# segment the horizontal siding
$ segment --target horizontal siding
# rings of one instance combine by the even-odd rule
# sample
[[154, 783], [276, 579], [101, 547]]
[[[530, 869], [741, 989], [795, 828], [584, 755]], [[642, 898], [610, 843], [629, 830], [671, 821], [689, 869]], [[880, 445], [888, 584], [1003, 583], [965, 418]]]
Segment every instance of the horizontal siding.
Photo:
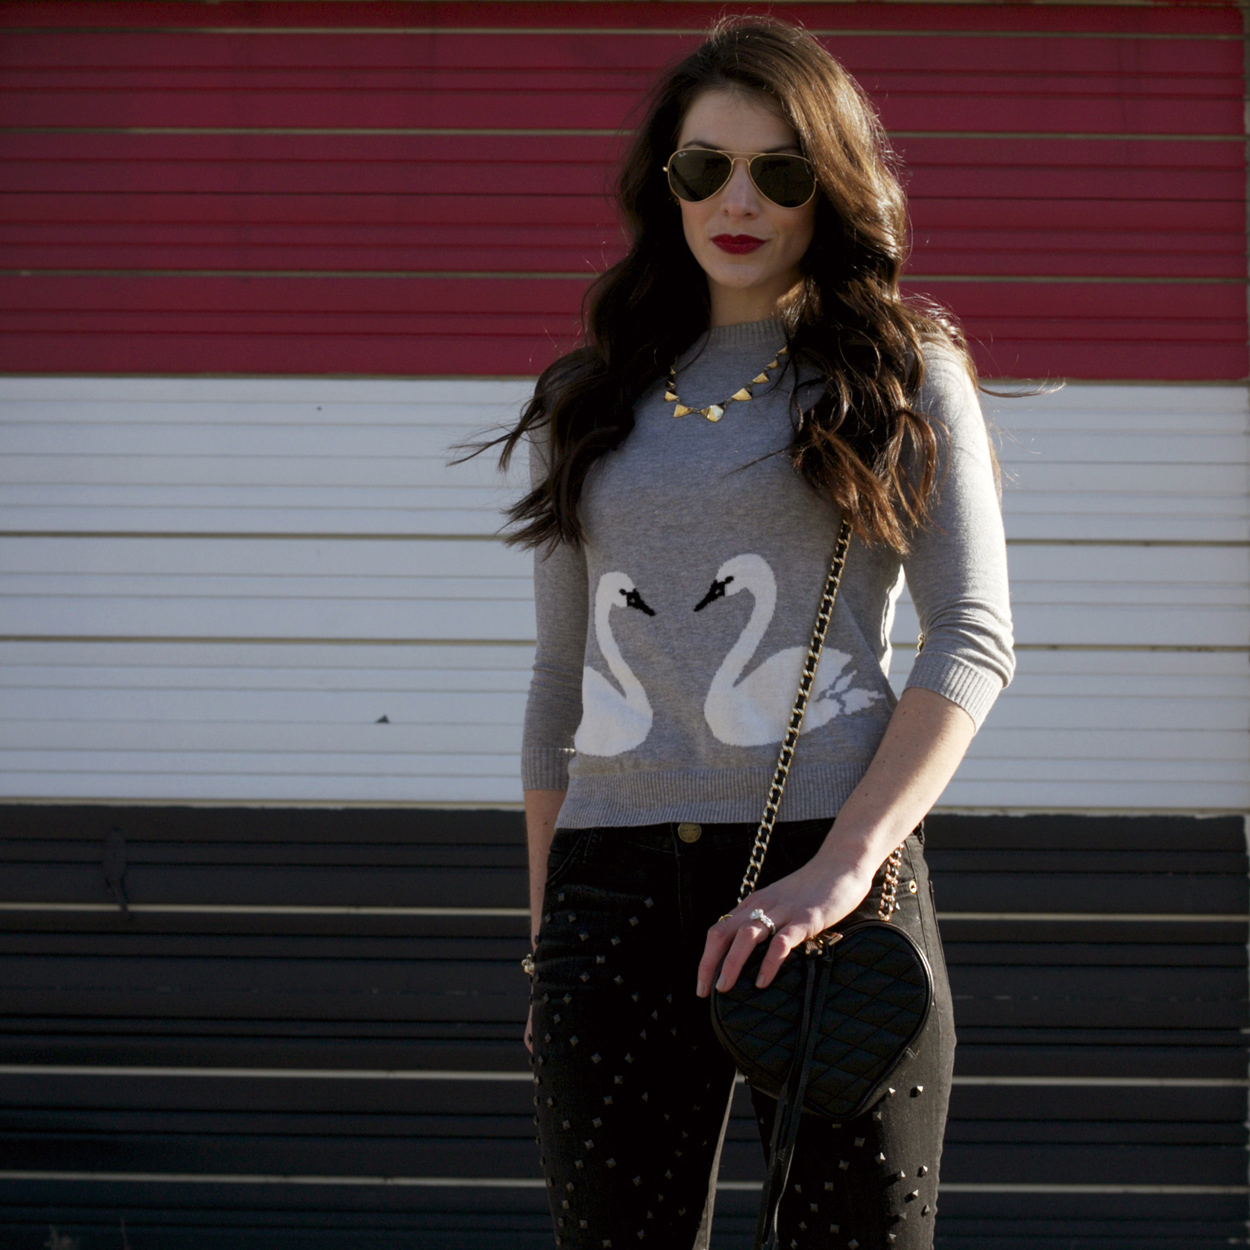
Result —
[[[9, 715], [0, 730], [1, 794], [22, 799], [510, 803], [519, 800], [516, 758], [534, 634], [528, 559], [493, 538], [509, 489], [484, 458], [449, 469], [450, 446], [513, 417], [526, 382], [26, 378], [6, 380], [0, 443], [0, 678]], [[1003, 463], [1020, 673], [944, 799], [954, 807], [1237, 809], [1249, 803], [1246, 639], [1250, 634], [1246, 394], [1239, 387], [1069, 387], [1053, 395], [991, 403]], [[906, 599], [896, 615], [894, 681], [902, 686], [918, 626]]]
[[[5, 379], [0, 398], [0, 798], [35, 801], [0, 812], [0, 1227], [14, 1244], [156, 1247], [535, 1249], [551, 1244], [517, 1032], [524, 1005], [524, 854], [516, 813], [433, 811], [436, 805], [515, 804], [520, 719], [533, 649], [526, 563], [492, 537], [509, 490], [483, 462], [447, 468], [452, 443], [513, 417], [531, 376], [573, 335], [584, 278], [619, 256], [621, 239], [602, 200], [625, 112], [658, 64], [693, 42], [712, 14], [706, 4], [50, 4], [0, 7], [0, 370], [88, 376]], [[938, 1246], [966, 1248], [1211, 1250], [1245, 1238], [1246, 863], [1241, 819], [935, 815], [928, 833], [960, 1033]], [[1234, 5], [789, 5], [863, 79], [908, 165], [916, 239], [911, 284], [959, 311], [986, 375], [1212, 382], [1246, 377], [1242, 15]], [[1250, 802], [1246, 390], [1200, 386], [1072, 386], [1056, 395], [996, 404], [1020, 639], [1020, 672], [944, 798], [948, 808], [1242, 811]], [[726, 1144], [715, 1244], [747, 1250], [761, 1160], [741, 1096]], [[104, 372], [435, 375], [425, 382], [101, 377]], [[896, 619], [895, 684], [907, 679], [916, 622], [905, 602]]]
[[[471, 544], [434, 538], [410, 541], [238, 538], [93, 538], [28, 537], [0, 540], [0, 628], [5, 636], [285, 639], [531, 641], [534, 635], [530, 557], [487, 539]], [[1217, 547], [1023, 546], [1011, 549], [1012, 587], [1017, 640], [1025, 645], [1242, 647], [1250, 624], [1250, 550], [1242, 546]], [[916, 616], [906, 607], [897, 614], [895, 641], [915, 640]]]
[[[496, 533], [507, 490], [486, 458], [450, 468], [453, 445], [510, 423], [529, 390], [528, 382], [421, 382], [307, 380], [11, 379], [0, 384], [5, 421], [0, 429], [0, 532], [477, 535]], [[1068, 387], [1052, 395], [1006, 401], [986, 400], [1005, 473], [1004, 507], [1013, 540], [1228, 542], [1250, 540], [1250, 421], [1245, 392], [1237, 388]]]
[[[529, 1081], [517, 1035], [526, 991], [515, 964], [526, 944], [524, 855], [520, 817], [498, 813], [48, 807], [5, 808], [0, 881], [0, 1112], [0, 1183], [6, 1232], [54, 1223], [95, 1250], [123, 1216], [135, 1245], [224, 1246], [243, 1225], [320, 1248], [402, 1235], [415, 1244], [540, 1247], [549, 1239], [530, 1123]], [[943, 1245], [978, 1246], [982, 1230], [1007, 1216], [1014, 1244], [1049, 1250], [1058, 1237], [1111, 1248], [1149, 1214], [1156, 1250], [1215, 1250], [1244, 1205], [1245, 846], [1241, 819], [935, 816], [927, 830], [961, 1039], [943, 1167]], [[746, 1250], [762, 1163], [741, 1090], [723, 1158], [716, 1244]], [[135, 910], [121, 916], [104, 878], [105, 839], [115, 874]], [[462, 915], [412, 915], [400, 909], [433, 901]], [[235, 910], [160, 910], [227, 898]]]
[[[532, 654], [531, 647], [249, 645], [0, 643], [7, 724], [0, 740], [7, 797], [248, 801], [511, 803], [519, 800], [520, 723]], [[1021, 652], [1019, 677], [974, 745], [943, 801], [954, 807], [1240, 808], [1247, 805], [1247, 704], [1250, 688], [1244, 653], [1045, 651]], [[903, 680], [908, 652], [896, 656], [895, 679]]]
[[[395, 23], [395, 6], [387, 0], [293, 0], [281, 5], [266, 4], [229, 9], [231, 23], [212, 22], [202, 10], [174, 0], [154, 0], [143, 9], [152, 24], [167, 30], [235, 30], [261, 33], [311, 30], [355, 33], [380, 26], [427, 33], [497, 28], [508, 21], [510, 30], [534, 29], [552, 33], [609, 29], [618, 32], [703, 30], [707, 24], [707, 7], [701, 0], [617, 0], [589, 5], [582, 0], [555, 0], [538, 7], [483, 0], [470, 4], [421, 4], [406, 13], [421, 20]], [[826, 1], [777, 5], [776, 13], [818, 32], [921, 30], [940, 36], [963, 32], [1050, 33], [1055, 30], [1055, 14], [1019, 5], [996, 5], [988, 11], [976, 3], [956, 6], [928, 3], [857, 3], [832, 9]], [[1100, 37], [1132, 36], [1152, 40], [1174, 35], [1238, 41], [1242, 22], [1234, 4], [1213, 0], [1194, 3], [1123, 6], [1116, 0], [1095, 0], [1091, 3], [1059, 5], [1063, 31]], [[134, 26], [134, 9], [120, 4], [104, 9], [89, 0], [21, 0], [5, 7], [0, 16], [0, 28], [107, 31]]]
[[[206, 270], [427, 272], [431, 271], [584, 272], [587, 259], [615, 260], [622, 241], [600, 202], [613, 173], [603, 138], [562, 136], [558, 152], [549, 136], [220, 134], [10, 134], [0, 184], [7, 193], [0, 209], [0, 243], [7, 266], [28, 269]], [[1245, 273], [1242, 139], [1193, 144], [1181, 154], [1175, 141], [1015, 139], [904, 135], [897, 140], [909, 171], [918, 249], [916, 273], [1019, 275], [1082, 276], [1243, 278]], [[500, 183], [529, 179], [540, 182], [544, 193], [523, 209], [498, 193]], [[237, 208], [219, 192], [234, 187], [257, 209], [241, 243]], [[1026, 215], [1002, 216], [1020, 196], [1028, 196]], [[446, 220], [450, 196], [463, 203], [464, 213]], [[355, 188], [350, 197], [333, 194], [346, 182]], [[975, 184], [979, 210], [966, 200]]]
[[[477, 275], [252, 275], [242, 269], [231, 273], [133, 272], [120, 275], [57, 273], [31, 278], [0, 274], [0, 368], [17, 373], [284, 373], [534, 375], [551, 360], [554, 344], [572, 347], [583, 290], [581, 276], [491, 278]], [[1245, 376], [1245, 301], [1243, 284], [1075, 283], [1068, 280], [1004, 283], [944, 278], [915, 281], [915, 291], [957, 308], [987, 376], [1126, 378], [1154, 376], [1178, 380], [1236, 379]]]
[[[711, 13], [702, 5], [554, 6], [457, 5], [454, 24], [439, 6], [261, 5], [254, 10], [203, 10], [191, 25], [177, 7], [113, 5], [104, 28], [76, 29], [87, 11], [57, 5], [6, 9], [0, 108], [0, 304], [0, 368], [11, 371], [440, 374], [533, 374], [573, 341], [584, 280], [620, 256], [621, 238], [604, 197], [631, 109], [659, 66], [696, 42]], [[907, 165], [915, 220], [914, 285], [953, 307], [964, 320], [982, 368], [991, 375], [1208, 380], [1246, 377], [1243, 74], [1238, 11], [1230, 5], [1137, 7], [903, 5], [782, 8], [818, 31], [869, 90]]]

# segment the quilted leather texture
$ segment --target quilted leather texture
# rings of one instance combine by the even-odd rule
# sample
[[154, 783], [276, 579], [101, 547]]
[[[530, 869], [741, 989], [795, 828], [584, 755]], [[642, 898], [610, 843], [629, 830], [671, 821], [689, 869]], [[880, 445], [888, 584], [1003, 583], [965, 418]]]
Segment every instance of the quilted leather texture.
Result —
[[758, 945], [732, 990], [712, 995], [713, 1025], [720, 1039], [750, 1083], [775, 1097], [784, 1085], [797, 1044], [804, 992], [805, 962], [810, 958], [831, 961], [828, 992], [818, 1021], [819, 1031], [803, 1108], [838, 1121], [854, 1118], [871, 1106], [925, 1024], [932, 999], [932, 977], [925, 955], [905, 932], [886, 922], [866, 921], [847, 928], [842, 940], [820, 956], [806, 956], [801, 948], [790, 955], [774, 982], [762, 991], [753, 985], [767, 944]]

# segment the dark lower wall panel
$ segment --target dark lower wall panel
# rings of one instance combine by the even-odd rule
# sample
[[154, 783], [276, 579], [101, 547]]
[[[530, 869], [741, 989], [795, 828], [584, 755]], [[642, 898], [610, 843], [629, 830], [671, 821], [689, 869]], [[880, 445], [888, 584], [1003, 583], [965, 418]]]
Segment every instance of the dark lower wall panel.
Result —
[[[480, 811], [210, 809], [19, 806], [0, 808], [0, 1248], [47, 1247], [56, 1228], [62, 1250], [215, 1250], [242, 1245], [337, 1249], [545, 1247], [551, 1244], [533, 1144], [527, 1064], [518, 1040], [526, 987], [516, 963], [526, 947], [523, 830], [517, 813]], [[962, 1249], [1195, 1250], [1246, 1243], [1247, 862], [1241, 818], [1051, 816], [932, 818], [927, 836], [960, 1031], [937, 1245]], [[740, 1099], [725, 1148], [716, 1250], [747, 1250], [761, 1158], [752, 1120]]]
[[[362, 1190], [350, 1199], [294, 1201], [276, 1190], [242, 1201], [225, 1187], [201, 1186], [193, 1201], [180, 1194], [153, 1195], [161, 1211], [138, 1209], [125, 1192], [82, 1194], [69, 1201], [60, 1193], [8, 1195], [0, 1184], [7, 1247], [46, 1247], [50, 1228], [78, 1243], [78, 1250], [144, 1250], [236, 1250], [260, 1246], [267, 1250], [392, 1250], [407, 1246], [463, 1250], [549, 1250], [553, 1245], [542, 1193], [471, 1196], [435, 1210], [421, 1210], [417, 1201], [397, 1211], [381, 1190]], [[1140, 1196], [976, 1195], [955, 1193], [942, 1198], [936, 1250], [1212, 1250], [1245, 1244], [1244, 1201], [1220, 1196], [1144, 1198]], [[755, 1195], [731, 1191], [718, 1197], [714, 1250], [751, 1250]]]

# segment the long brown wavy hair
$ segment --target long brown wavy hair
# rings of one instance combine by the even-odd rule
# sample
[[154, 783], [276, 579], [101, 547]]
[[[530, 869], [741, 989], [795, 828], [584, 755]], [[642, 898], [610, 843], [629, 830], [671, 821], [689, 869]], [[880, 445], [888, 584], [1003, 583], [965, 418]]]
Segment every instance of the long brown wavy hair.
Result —
[[936, 484], [938, 445], [930, 420], [910, 407], [924, 377], [923, 343], [941, 341], [960, 355], [975, 382], [975, 373], [960, 332], [939, 308], [901, 295], [898, 282], [909, 245], [906, 203], [887, 138], [860, 86], [810, 34], [777, 20], [756, 17], [719, 22], [700, 47], [661, 77], [617, 179], [616, 200], [631, 241], [627, 255], [592, 284], [583, 303], [583, 344], [545, 369], [515, 428], [496, 441], [504, 468], [521, 440], [538, 436], [547, 451], [547, 475], [509, 509], [510, 543], [550, 549], [562, 541], [578, 546], [585, 537], [578, 506], [588, 473], [601, 456], [620, 445], [633, 429], [635, 403], [709, 326], [708, 282], [685, 242], [680, 215], [662, 170], [695, 97], [713, 88], [764, 96], [779, 109], [814, 167], [818, 183], [814, 238], [801, 263], [802, 280], [780, 311], [793, 368], [805, 383], [794, 391], [790, 455], [796, 472], [846, 514], [859, 538], [906, 552], [908, 531], [926, 521]]

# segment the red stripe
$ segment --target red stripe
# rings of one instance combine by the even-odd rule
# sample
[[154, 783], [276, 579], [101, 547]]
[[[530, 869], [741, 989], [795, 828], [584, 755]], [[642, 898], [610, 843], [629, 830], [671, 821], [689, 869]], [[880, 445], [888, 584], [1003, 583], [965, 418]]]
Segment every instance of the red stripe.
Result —
[[[557, 129], [571, 127], [615, 130], [626, 125], [642, 89], [605, 86], [599, 90], [547, 89], [544, 93], [465, 87], [440, 91], [389, 89], [326, 92], [314, 90], [154, 90], [141, 93], [82, 91], [45, 92], [12, 90], [0, 91], [0, 112], [22, 126], [329, 128], [448, 128]], [[1237, 134], [1241, 121], [1239, 98], [1133, 97], [1108, 91], [1104, 94], [984, 94], [950, 91], [942, 95], [894, 93], [879, 100], [882, 122], [891, 130], [980, 131], [991, 118], [995, 131], [1091, 133]]]
[[[239, 84], [272, 76], [284, 86], [326, 87], [325, 70], [334, 70], [333, 90], [373, 80], [401, 86], [459, 74], [515, 76], [543, 89], [549, 76], [569, 72], [583, 79], [593, 72], [652, 76], [684, 48], [696, 46], [700, 35], [644, 34], [432, 34], [379, 33], [334, 37], [323, 34], [283, 34], [266, 38], [243, 34], [198, 35], [135, 30], [122, 33], [45, 32], [10, 36], [6, 43], [6, 78], [11, 82], [60, 86], [56, 76], [81, 75], [83, 84], [101, 88], [216, 85], [215, 75], [228, 70]], [[1189, 75], [1197, 87], [1222, 75], [1236, 80], [1242, 63], [1237, 41], [1165, 40], [1137, 43], [1129, 60], [1116, 40], [1055, 37], [1022, 39], [975, 32], [961, 38], [935, 39], [927, 35], [838, 35], [821, 40], [853, 74], [893, 74], [905, 85], [916, 76], [950, 72], [993, 79], [1023, 74], [1053, 82], [1059, 91], [1093, 75], [1120, 81], [1166, 76], [1181, 83]]]
[[[0, 130], [0, 160], [48, 164], [68, 162], [94, 167], [118, 162], [183, 163], [200, 160], [245, 166], [251, 163], [336, 161], [363, 166], [421, 160], [447, 164], [487, 161], [522, 166], [534, 163], [588, 165], [611, 171], [625, 137], [607, 135], [495, 133], [479, 134], [269, 134], [257, 131], [227, 134], [79, 133], [75, 132], [29, 133]], [[912, 168], [966, 164], [1018, 166], [1196, 169], [1243, 169], [1242, 137], [1210, 142], [1137, 139], [1098, 139], [904, 134], [895, 143]]]
[[[391, 373], [418, 374], [535, 372], [571, 342], [582, 284], [574, 281], [513, 280], [1, 278], [0, 371], [135, 372]], [[1231, 378], [1245, 377], [1244, 290], [1235, 286], [1003, 284], [925, 283], [923, 292], [954, 307], [961, 317], [987, 372], [1086, 377]]]
[[[563, 225], [616, 230], [603, 201], [593, 197], [487, 196], [275, 195], [226, 196], [222, 195], [10, 194], [0, 197], [0, 222], [118, 222], [140, 229], [167, 223], [262, 227], [267, 224], [420, 227], [452, 223], [501, 229]], [[911, 200], [917, 236], [936, 228], [962, 228], [972, 230], [1029, 229], [1062, 231], [1095, 227], [1113, 231], [1193, 231], [1236, 235], [1244, 231], [1245, 212], [1241, 201], [1204, 202], [1119, 200], [1039, 200], [954, 196]]]
[[[27, 223], [0, 226], [0, 270], [183, 270], [425, 273], [439, 271], [498, 273], [565, 273], [585, 276], [600, 272], [623, 256], [623, 244], [610, 228], [550, 226], [493, 230], [452, 226], [374, 226], [365, 235], [353, 227], [249, 226], [247, 243], [240, 244], [237, 226], [142, 226]], [[1243, 278], [1245, 237], [1238, 233], [1143, 233], [1129, 237], [1105, 229], [1097, 232], [995, 231], [918, 231], [909, 270], [919, 274], [1103, 277]]]
[[137, 229], [164, 222], [195, 223], [227, 223], [241, 227], [272, 222], [319, 226], [324, 223], [339, 223], [364, 228], [379, 224], [441, 225], [448, 222], [489, 227], [549, 225], [600, 226], [610, 216], [601, 197], [531, 196], [497, 197], [473, 196], [319, 195], [315, 196], [254, 194], [249, 196], [204, 194], [154, 195], [108, 194], [11, 194], [0, 196], [0, 220], [134, 223]]
[[[619, 259], [623, 251], [589, 244], [578, 249], [532, 243], [466, 248], [427, 243], [419, 248], [257, 248], [241, 256], [233, 242], [216, 247], [96, 245], [78, 250], [71, 243], [54, 248], [7, 243], [0, 234], [0, 270], [50, 271], [54, 269], [152, 271], [286, 272], [412, 274], [446, 272], [540, 274], [585, 274], [599, 271]], [[1033, 277], [1042, 271], [1050, 278], [1143, 279], [1194, 278], [1237, 280], [1245, 260], [1230, 247], [1223, 253], [1207, 254], [1196, 249], [1143, 256], [1106, 253], [1114, 240], [1104, 236], [1064, 251], [1019, 248], [1004, 240], [999, 251], [988, 250], [983, 239], [966, 248], [932, 245], [917, 249], [908, 270], [919, 275]]]
[[[202, 331], [178, 337], [159, 325], [138, 338], [120, 338], [113, 332], [59, 336], [55, 341], [19, 331], [7, 332], [0, 348], [0, 372], [75, 374], [204, 374], [436, 376], [535, 376], [554, 356], [551, 337], [545, 333], [501, 339], [486, 345], [465, 336], [377, 336], [354, 332], [329, 339], [301, 332], [264, 337]], [[983, 377], [1072, 378], [1091, 380], [1130, 380], [1144, 378], [1177, 382], [1243, 378], [1246, 374], [1246, 350], [1241, 344], [1169, 343], [1166, 353], [1148, 353], [1136, 339], [1114, 342], [1090, 342], [1080, 337], [1059, 343], [1040, 343], [1027, 336], [1021, 340], [997, 339], [988, 346], [974, 340], [973, 353]]]
[[[496, 315], [535, 315], [576, 311], [584, 284], [576, 279], [496, 278], [209, 277], [145, 276], [6, 276], [0, 276], [4, 308], [14, 312], [76, 315], [80, 312], [176, 314], [190, 318], [242, 311], [280, 315], [299, 309], [298, 315], [406, 314], [415, 312]], [[1178, 284], [1116, 284], [984, 283], [972, 282], [925, 286], [941, 300], [949, 300], [963, 316], [1065, 318], [1079, 309], [1080, 316], [1128, 321], [1185, 320], [1196, 334], [1210, 333], [1210, 325], [1238, 323], [1245, 293], [1236, 285]]]
[[[509, 165], [509, 178], [532, 165], [590, 167], [600, 177], [612, 175], [620, 142], [613, 136], [551, 134], [385, 135], [228, 134], [23, 133], [0, 131], [0, 160], [6, 165], [21, 161], [35, 167], [68, 163], [93, 178], [97, 169], [110, 164], [177, 165], [209, 161], [228, 166], [337, 162], [365, 169], [379, 165], [407, 166], [416, 161], [445, 165], [485, 163]], [[935, 136], [902, 136], [895, 143], [910, 169], [968, 165], [1011, 168], [1044, 166], [1057, 171], [1070, 168], [1159, 169], [1170, 171], [1245, 170], [1244, 138], [1210, 142], [1093, 139]], [[512, 190], [495, 175], [500, 193]], [[528, 181], [541, 188], [542, 171]]]
[[[143, 193], [154, 196], [231, 193], [240, 197], [240, 217], [249, 198], [256, 195], [332, 195], [348, 187], [357, 195], [525, 197], [588, 196], [603, 202], [610, 189], [614, 171], [610, 161], [509, 161], [493, 159], [446, 161], [413, 156], [409, 159], [339, 160], [329, 150], [319, 158], [216, 160], [197, 155], [202, 146], [189, 136], [184, 160], [8, 160], [0, 164], [0, 191], [11, 193]], [[908, 186], [915, 201], [931, 197], [1055, 199], [1148, 199], [1196, 201], [1241, 201], [1244, 195], [1245, 175], [1239, 151], [1230, 162], [1203, 168], [1186, 160], [1178, 145], [1173, 166], [1119, 163], [1109, 151], [1107, 164], [1050, 165], [1020, 157], [1016, 163], [914, 164]], [[599, 212], [606, 220], [611, 214], [605, 203]]]
[[[618, 139], [568, 135], [153, 135], [8, 133], [0, 154], [0, 267], [13, 269], [572, 273], [571, 280], [302, 279], [87, 276], [6, 281], [6, 368], [370, 372], [533, 372], [569, 337], [586, 275], [618, 256], [622, 241], [605, 201]], [[692, 41], [668, 35], [315, 33], [243, 34], [151, 33], [151, 26], [455, 26], [703, 27], [712, 15], [705, 5], [88, 4], [8, 5], [0, 22], [142, 23], [149, 31], [6, 36], [2, 117], [17, 125], [548, 129], [617, 127], [658, 64]], [[849, 5], [791, 9], [810, 25], [900, 32], [841, 36], [828, 42], [875, 93], [893, 130], [1241, 135], [1241, 41], [1012, 38], [983, 31], [1239, 33], [1240, 17], [1231, 6]], [[1240, 143], [903, 136], [917, 231], [911, 272], [964, 277], [1244, 278], [1245, 157]], [[991, 369], [1081, 376], [1240, 377], [1246, 373], [1244, 289], [1239, 285], [1007, 282], [938, 284], [974, 335], [992, 344]], [[970, 31], [949, 39], [905, 33], [924, 29]]]
[[[352, 0], [336, 3], [306, 2], [218, 6], [112, 0], [25, 0], [0, 7], [0, 26], [21, 27], [321, 28], [411, 27], [484, 28], [704, 29], [718, 13], [760, 12], [764, 5], [727, 0], [711, 9], [707, 4], [634, 2], [602, 3], [383, 3]], [[842, 4], [767, 4], [767, 12], [814, 29], [1065, 31], [1121, 33], [1241, 35], [1241, 17], [1234, 0], [1182, 1], [1141, 6], [1082, 4], [1065, 5], [872, 3]]]
[[1047, 200], [1010, 199], [985, 196], [927, 197], [910, 201], [916, 237], [935, 226], [986, 230], [1026, 228], [1060, 231], [1093, 227], [1116, 231], [1143, 230], [1168, 232], [1192, 230], [1236, 234], [1245, 230], [1245, 206], [1240, 200], [1185, 203], [1184, 199], [1164, 200], [1051, 199]]

